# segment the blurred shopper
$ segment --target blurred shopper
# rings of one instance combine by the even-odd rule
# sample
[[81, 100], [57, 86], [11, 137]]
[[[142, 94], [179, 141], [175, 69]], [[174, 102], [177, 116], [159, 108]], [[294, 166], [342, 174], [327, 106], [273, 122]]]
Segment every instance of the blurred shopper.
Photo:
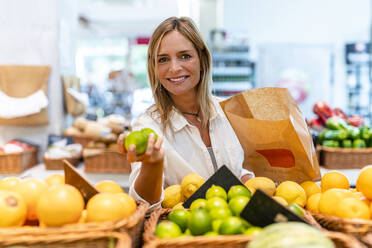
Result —
[[238, 177], [245, 183], [253, 174], [243, 168], [244, 153], [238, 139], [219, 105], [219, 99], [211, 95], [211, 55], [199, 32], [192, 20], [186, 17], [179, 18], [171, 17], [162, 22], [155, 30], [150, 41], [147, 58], [148, 66], [148, 72], [155, 103], [150, 107], [138, 118], [133, 127], [134, 131], [144, 128], [152, 128], [159, 136], [156, 142], [154, 136], [150, 135], [146, 152], [141, 156], [136, 156], [136, 146], [132, 144], [126, 152], [123, 145], [125, 138], [124, 133], [119, 137], [118, 144], [120, 151], [127, 154], [128, 161], [132, 163], [132, 168], [129, 193], [137, 200], [146, 201], [153, 205], [149, 209], [158, 208], [163, 198], [163, 188], [175, 184], [180, 184], [183, 177], [191, 173], [197, 173], [207, 180], [220, 166], [225, 165]]

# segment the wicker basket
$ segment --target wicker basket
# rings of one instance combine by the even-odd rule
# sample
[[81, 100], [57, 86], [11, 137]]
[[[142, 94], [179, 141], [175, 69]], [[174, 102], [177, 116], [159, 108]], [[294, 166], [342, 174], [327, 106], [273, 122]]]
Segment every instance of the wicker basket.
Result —
[[352, 219], [347, 219], [334, 216], [324, 215], [325, 214], [311, 213], [320, 225], [329, 230], [331, 230], [345, 233], [350, 234], [358, 238], [359, 240], [368, 245], [368, 247], [372, 247], [372, 220]]
[[58, 235], [74, 233], [76, 234], [80, 233], [99, 232], [109, 232], [114, 231], [122, 233], [126, 233], [130, 236], [132, 244], [132, 248], [136, 248], [141, 247], [142, 243], [142, 235], [144, 226], [145, 218], [146, 213], [149, 205], [146, 203], [138, 203], [137, 209], [133, 215], [125, 219], [113, 222], [112, 221], [97, 223], [71, 224], [60, 227], [48, 227], [44, 228], [36, 227], [3, 228], [0, 228], [0, 237], [10, 236], [25, 235]]
[[1, 154], [0, 157], [0, 173], [3, 174], [18, 174], [38, 164], [38, 157], [37, 159], [38, 150], [36, 147], [32, 147], [22, 152], [5, 154]]
[[69, 158], [57, 158], [59, 159], [47, 158], [44, 154], [43, 156], [43, 161], [46, 169], [49, 170], [63, 170], [64, 166], [63, 160], [67, 160], [69, 163], [75, 166], [77, 166], [79, 163], [81, 159], [81, 155], [76, 156]]
[[87, 233], [74, 233], [50, 235], [14, 235], [0, 236], [0, 246], [3, 247], [22, 247], [45, 248], [112, 248], [131, 248], [131, 242], [130, 238], [126, 233], [108, 232], [89, 232]]
[[[155, 229], [158, 222], [163, 219], [166, 219], [167, 214], [172, 210], [168, 209], [161, 209], [152, 213], [150, 217], [145, 224], [144, 239], [145, 243], [144, 248], [157, 248], [188, 247], [205, 247], [224, 248], [229, 247], [236, 248], [234, 247], [244, 248], [253, 238], [252, 236], [244, 235], [223, 235], [207, 237], [201, 236], [192, 237], [168, 238], [161, 239], [154, 236]], [[305, 216], [309, 223], [320, 229], [324, 234], [334, 242], [337, 248], [366, 248], [358, 240], [351, 236], [342, 233], [329, 231], [323, 229], [308, 212]]]
[[79, 144], [81, 144], [84, 149], [89, 143], [89, 142], [94, 141], [94, 138], [88, 136], [82, 135], [84, 134], [78, 135], [65, 135], [64, 133], [64, 136], [71, 137], [73, 138], [73, 142]]
[[85, 172], [90, 173], [120, 173], [129, 174], [131, 171], [131, 167], [129, 162], [127, 161], [126, 156], [118, 152], [104, 149], [99, 152], [94, 154], [88, 155], [83, 154], [84, 163], [85, 167]]
[[318, 146], [317, 149], [319, 152], [319, 157], [318, 157], [320, 165], [321, 165], [327, 168], [334, 169], [355, 169], [362, 168], [367, 165], [372, 164], [372, 148], [361, 148], [357, 149], [349, 148], [339, 148], [323, 147]]

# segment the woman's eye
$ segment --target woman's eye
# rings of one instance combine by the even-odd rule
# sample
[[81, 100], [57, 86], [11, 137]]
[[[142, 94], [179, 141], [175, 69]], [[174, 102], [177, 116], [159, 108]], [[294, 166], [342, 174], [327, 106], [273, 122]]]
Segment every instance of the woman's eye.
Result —
[[189, 59], [192, 57], [190, 55], [186, 54], [185, 54], [180, 57], [183, 59]]
[[160, 63], [163, 63], [167, 61], [167, 59], [163, 57], [163, 58], [158, 59], [159, 64]]

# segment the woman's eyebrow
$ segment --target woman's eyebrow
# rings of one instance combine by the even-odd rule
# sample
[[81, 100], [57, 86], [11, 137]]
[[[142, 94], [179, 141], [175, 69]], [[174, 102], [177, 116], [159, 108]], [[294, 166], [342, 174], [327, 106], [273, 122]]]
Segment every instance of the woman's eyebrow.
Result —
[[[178, 54], [183, 53], [188, 53], [186, 52], [190, 53], [193, 51], [191, 50], [182, 50], [177, 52]], [[168, 56], [168, 54], [159, 54], [156, 56], [161, 57]]]

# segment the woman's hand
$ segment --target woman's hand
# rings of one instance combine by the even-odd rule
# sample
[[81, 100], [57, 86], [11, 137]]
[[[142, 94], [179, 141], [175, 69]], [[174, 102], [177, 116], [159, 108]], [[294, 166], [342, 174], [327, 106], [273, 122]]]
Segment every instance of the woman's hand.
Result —
[[117, 141], [118, 148], [120, 153], [128, 155], [127, 156], [127, 160], [130, 162], [143, 162], [143, 164], [153, 164], [162, 163], [164, 159], [164, 151], [162, 148], [162, 144], [163, 140], [162, 138], [158, 136], [157, 140], [155, 142], [155, 138], [154, 134], [150, 134], [148, 140], [147, 148], [144, 154], [138, 155], [136, 153], [136, 147], [133, 143], [129, 147], [129, 151], [126, 151], [125, 146], [124, 148], [124, 143], [126, 136], [123, 132], [119, 137]]

